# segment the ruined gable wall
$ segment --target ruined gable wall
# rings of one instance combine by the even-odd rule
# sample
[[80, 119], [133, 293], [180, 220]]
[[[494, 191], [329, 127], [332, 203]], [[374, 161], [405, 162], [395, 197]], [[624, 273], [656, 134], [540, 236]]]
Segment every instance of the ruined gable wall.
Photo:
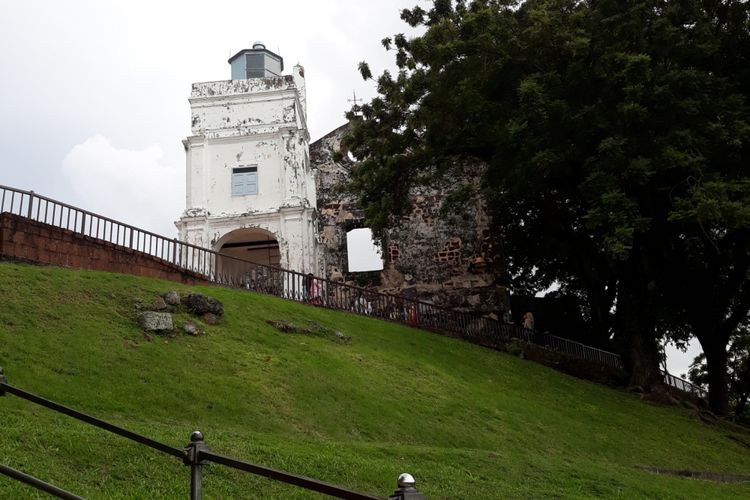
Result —
[[[384, 252], [384, 269], [375, 288], [388, 293], [400, 294], [446, 307], [492, 314], [503, 319], [509, 309], [508, 290], [498, 284], [503, 271], [503, 263], [500, 250], [492, 247], [490, 235], [490, 221], [483, 198], [477, 194], [459, 207], [441, 211], [446, 196], [463, 183], [470, 182], [478, 194], [478, 180], [481, 176], [483, 165], [468, 165], [471, 175], [435, 188], [420, 188], [412, 191], [413, 211], [387, 231]], [[350, 195], [337, 192], [335, 186], [346, 180], [354, 163], [344, 152], [339, 161], [334, 161], [334, 151], [340, 151], [341, 139], [348, 126], [342, 126], [311, 145], [311, 162], [316, 170], [320, 239], [326, 265], [327, 276], [348, 281], [354, 281], [356, 277], [347, 271], [346, 232], [357, 227], [365, 227], [363, 212]]]
[[349, 230], [364, 227], [364, 214], [351, 195], [337, 192], [335, 187], [348, 179], [349, 171], [354, 164], [345, 153], [339, 161], [334, 161], [333, 154], [341, 149], [341, 139], [347, 127], [346, 125], [336, 129], [322, 138], [310, 145], [310, 161], [315, 174], [317, 195], [319, 240], [326, 278], [337, 279], [348, 274], [348, 260], [346, 235]]

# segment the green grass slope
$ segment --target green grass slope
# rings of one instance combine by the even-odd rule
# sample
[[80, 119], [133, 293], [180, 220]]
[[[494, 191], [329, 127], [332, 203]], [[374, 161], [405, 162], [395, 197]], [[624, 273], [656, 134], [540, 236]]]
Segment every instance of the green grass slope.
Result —
[[[408, 327], [292, 303], [266, 296], [214, 287], [188, 287], [160, 281], [112, 274], [32, 266], [0, 262], [0, 359], [10, 383], [177, 447], [186, 445], [191, 430], [202, 430], [210, 447], [217, 452], [383, 496], [392, 492], [398, 472], [411, 471], [427, 498], [750, 498], [749, 483], [729, 484], [650, 474], [635, 468], [639, 465], [740, 474], [750, 472], [750, 450], [729, 436], [737, 432], [701, 423], [690, 410], [647, 405], [632, 395], [588, 383], [514, 357]], [[11, 396], [0, 398], [0, 461], [89, 498], [186, 498], [190, 471], [177, 460]], [[148, 302], [169, 289], [200, 291], [220, 299], [226, 307], [223, 324], [208, 327], [206, 336], [146, 339], [135, 323], [134, 301]], [[204, 475], [204, 498], [314, 498], [312, 493], [214, 465]], [[351, 336], [349, 345], [314, 336], [282, 333], [267, 325], [266, 320], [312, 321]], [[0, 498], [35, 498], [35, 491], [0, 475]]]

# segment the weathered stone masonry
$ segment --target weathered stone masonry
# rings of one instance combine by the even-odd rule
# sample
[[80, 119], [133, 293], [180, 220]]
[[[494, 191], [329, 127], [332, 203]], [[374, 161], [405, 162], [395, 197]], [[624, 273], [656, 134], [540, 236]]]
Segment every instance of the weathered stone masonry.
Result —
[[[498, 283], [504, 269], [502, 255], [490, 242], [490, 220], [482, 197], [475, 194], [470, 203], [441, 214], [441, 208], [446, 197], [457, 185], [433, 189], [413, 190], [412, 196], [413, 211], [387, 232], [384, 253], [384, 268], [374, 288], [389, 293], [400, 294], [443, 306], [494, 315], [506, 319], [509, 311], [508, 290]], [[347, 128], [346, 124], [310, 145], [311, 164], [316, 171], [320, 243], [327, 277], [337, 280], [355, 282], [358, 273], [348, 273], [347, 263], [346, 232], [365, 225], [363, 212], [351, 196], [336, 190], [336, 186], [345, 181], [355, 163], [346, 155], [333, 155], [337, 151], [345, 151], [340, 145]], [[482, 166], [474, 166], [473, 182], [480, 178]]]

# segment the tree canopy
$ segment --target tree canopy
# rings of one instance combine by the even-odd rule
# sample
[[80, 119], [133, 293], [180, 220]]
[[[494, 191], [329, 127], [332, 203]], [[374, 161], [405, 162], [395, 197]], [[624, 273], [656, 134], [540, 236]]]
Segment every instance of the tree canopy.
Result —
[[[382, 40], [385, 49], [394, 51], [398, 73], [383, 72], [376, 80], [378, 97], [363, 105], [345, 144], [361, 162], [354, 170], [350, 187], [359, 197], [370, 225], [378, 236], [409, 210], [408, 191], [415, 186], [462, 175], [463, 160], [484, 162], [483, 193], [492, 212], [496, 236], [504, 248], [513, 286], [538, 289], [554, 282], [586, 299], [588, 318], [603, 337], [615, 336], [636, 384], [647, 386], [660, 382], [657, 340], [661, 335], [697, 335], [709, 360], [711, 406], [721, 414], [727, 410], [726, 347], [731, 333], [746, 319], [750, 308], [750, 20], [748, 2], [736, 0], [530, 0], [523, 2], [495, 0], [435, 0], [427, 11], [418, 6], [401, 12], [402, 20], [425, 31], [410, 40], [400, 34]], [[363, 78], [373, 78], [367, 63], [359, 64]]]

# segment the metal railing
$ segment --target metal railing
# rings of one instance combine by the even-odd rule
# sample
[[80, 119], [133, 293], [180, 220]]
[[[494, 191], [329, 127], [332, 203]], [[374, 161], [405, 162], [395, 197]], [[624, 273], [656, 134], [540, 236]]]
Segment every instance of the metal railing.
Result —
[[[5, 211], [89, 237], [149, 255], [212, 283], [243, 288], [301, 302], [305, 302], [332, 309], [343, 310], [430, 329], [444, 331], [480, 344], [497, 346], [513, 338], [524, 340], [521, 327], [478, 315], [452, 310], [417, 300], [391, 295], [275, 267], [259, 264], [165, 237], [129, 225], [34, 193], [0, 185], [0, 212]], [[575, 357], [620, 368], [621, 363], [618, 355], [558, 337], [548, 336], [550, 348]]]
[[620, 355], [564, 338], [549, 334], [544, 334], [545, 346], [550, 349], [564, 353], [574, 357], [588, 361], [618, 368], [623, 368]]
[[[213, 452], [205, 444], [203, 434], [197, 430], [190, 435], [190, 442], [184, 449], [176, 448], [120, 427], [18, 388], [8, 384], [2, 368], [0, 366], [0, 397], [9, 394], [115, 434], [178, 459], [190, 467], [190, 500], [200, 500], [202, 496], [202, 466], [211, 463], [222, 465], [274, 480], [338, 498], [358, 500], [375, 500], [381, 497], [359, 492], [329, 483], [224, 456]], [[71, 499], [82, 499], [76, 495], [24, 473], [0, 464], [0, 473], [60, 498]], [[413, 496], [406, 496], [417, 500], [424, 500], [424, 496], [416, 490], [413, 478], [410, 474], [401, 474], [397, 482], [398, 489], [388, 498], [395, 500], [403, 498], [407, 492]]]
[[670, 374], [666, 371], [661, 371], [664, 378], [664, 382], [668, 385], [684, 392], [693, 394], [703, 399], [707, 399], [708, 393], [704, 389], [688, 381]]
[[[452, 310], [417, 300], [378, 292], [297, 272], [256, 263], [162, 236], [34, 193], [0, 185], [0, 213], [8, 212], [148, 255], [216, 284], [243, 288], [287, 299], [360, 314], [450, 333], [479, 344], [497, 347], [513, 338], [523, 341], [531, 341], [520, 325], [507, 324], [481, 315]], [[623, 368], [621, 357], [617, 354], [553, 335], [544, 334], [542, 346], [576, 358], [617, 368]], [[705, 390], [679, 378], [664, 372], [664, 383], [681, 390], [706, 397]]]
[[84, 500], [83, 498], [32, 476], [12, 468], [4, 464], [0, 464], [0, 473], [18, 481], [29, 485], [41, 491], [48, 493], [53, 496], [67, 500]]
[[[498, 347], [512, 338], [526, 340], [519, 325], [508, 324], [474, 313], [456, 311], [425, 302], [401, 296], [386, 294], [298, 272], [256, 263], [162, 236], [34, 193], [0, 185], [0, 213], [8, 212], [59, 228], [145, 254], [209, 282], [227, 286], [237, 287], [332, 309], [342, 310], [451, 334], [482, 345]], [[618, 368], [622, 366], [620, 357], [616, 354], [548, 334], [550, 348], [574, 357]]]

